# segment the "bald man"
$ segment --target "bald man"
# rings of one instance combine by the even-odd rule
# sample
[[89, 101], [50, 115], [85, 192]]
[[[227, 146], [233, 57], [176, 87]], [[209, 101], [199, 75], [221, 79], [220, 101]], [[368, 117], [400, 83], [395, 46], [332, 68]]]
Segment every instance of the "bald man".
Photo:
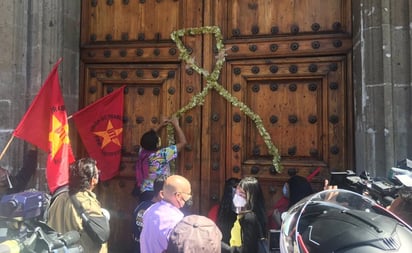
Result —
[[159, 253], [166, 251], [170, 234], [170, 233], [176, 225], [179, 222], [183, 219], [184, 215], [181, 209], [192, 205], [191, 183], [184, 177], [179, 175], [172, 175], [167, 178], [164, 184], [163, 189], [160, 193], [162, 200], [154, 204], [148, 209], [146, 211], [143, 216], [143, 228], [140, 237], [140, 246], [141, 252], [150, 253]]

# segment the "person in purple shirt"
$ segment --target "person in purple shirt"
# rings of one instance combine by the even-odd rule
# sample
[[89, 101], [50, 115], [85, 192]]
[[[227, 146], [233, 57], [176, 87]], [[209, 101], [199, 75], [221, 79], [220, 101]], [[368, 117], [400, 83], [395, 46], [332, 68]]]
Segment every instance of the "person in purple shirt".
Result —
[[176, 224], [182, 220], [184, 216], [183, 212], [179, 209], [193, 205], [192, 204], [191, 184], [185, 177], [178, 175], [172, 175], [167, 178], [164, 184], [163, 189], [161, 192], [163, 199], [147, 209], [143, 216], [143, 228], [140, 237], [140, 246], [141, 252], [148, 253], [159, 253], [166, 251], [170, 234]]
[[162, 175], [162, 176], [157, 177], [154, 182], [154, 192], [155, 196], [149, 201], [146, 201], [140, 202], [133, 212], [132, 216], [134, 221], [132, 227], [132, 236], [134, 243], [134, 253], [140, 253], [140, 236], [143, 226], [143, 216], [145, 212], [150, 206], [159, 201], [163, 198], [162, 197], [160, 193], [162, 191], [164, 183], [167, 177]]

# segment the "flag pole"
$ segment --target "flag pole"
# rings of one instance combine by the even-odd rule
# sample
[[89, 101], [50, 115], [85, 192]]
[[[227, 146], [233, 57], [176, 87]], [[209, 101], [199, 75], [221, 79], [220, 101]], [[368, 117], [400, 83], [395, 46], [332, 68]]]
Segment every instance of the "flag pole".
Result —
[[12, 135], [5, 147], [0, 155], [0, 159], [1, 161], [5, 153], [8, 149], [10, 145], [14, 138], [14, 135]]

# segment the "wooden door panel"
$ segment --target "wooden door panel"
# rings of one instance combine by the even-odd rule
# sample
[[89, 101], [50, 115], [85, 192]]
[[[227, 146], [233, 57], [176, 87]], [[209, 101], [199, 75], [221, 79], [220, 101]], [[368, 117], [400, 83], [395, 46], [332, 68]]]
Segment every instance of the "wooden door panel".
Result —
[[233, 96], [246, 103], [255, 113], [261, 117], [264, 126], [281, 155], [284, 172], [278, 175], [272, 166], [272, 158], [269, 154], [265, 143], [259, 133], [254, 122], [241, 112], [239, 108], [229, 105], [228, 130], [228, 141], [231, 145], [226, 148], [228, 156], [227, 165], [230, 175], [240, 167], [242, 176], [251, 175], [276, 181], [283, 181], [287, 180], [286, 170], [291, 167], [299, 168], [302, 175], [308, 175], [318, 167], [323, 168], [323, 173], [327, 173], [330, 169], [337, 170], [345, 170], [350, 164], [350, 158], [339, 152], [349, 148], [345, 140], [348, 138], [348, 122], [345, 108], [348, 108], [348, 88], [344, 78], [346, 57], [313, 57], [282, 59], [269, 59], [254, 61], [233, 61], [228, 64], [228, 83]]
[[[273, 140], [281, 147], [280, 154], [284, 157], [288, 157], [288, 149], [297, 157], [307, 157], [310, 152], [304, 152], [314, 148], [319, 150], [319, 141], [318, 136], [321, 136], [322, 130], [322, 124], [316, 124], [318, 117], [315, 115], [321, 115], [322, 110], [321, 101], [316, 98], [322, 98], [321, 89], [315, 87], [320, 87], [319, 83], [312, 79], [297, 79], [269, 79], [247, 82], [246, 96], [247, 102], [253, 110], [258, 111], [266, 126], [271, 129], [270, 134]], [[246, 140], [247, 146], [246, 150], [248, 154], [256, 154], [269, 155], [265, 144], [259, 134], [254, 128], [253, 122], [248, 119], [246, 128], [251, 132], [247, 135], [250, 139]], [[306, 92], [308, 86], [317, 88], [313, 92]], [[258, 94], [262, 92], [263, 96]], [[253, 157], [247, 157], [248, 160]]]
[[174, 31], [183, 27], [195, 27], [201, 25], [202, 5], [202, 1], [182, 0], [161, 1], [137, 0], [82, 0], [82, 19], [81, 42], [82, 46], [104, 44], [109, 45], [118, 44], [141, 43], [146, 41], [158, 43], [170, 41], [170, 34]]
[[171, 32], [177, 29], [182, 22], [183, 14], [182, 1], [119, 1], [114, 0], [110, 1], [92, 0], [82, 6], [86, 9], [82, 12], [86, 15], [89, 20], [88, 25], [82, 30], [90, 35], [82, 37], [82, 43], [94, 42], [121, 41], [153, 40], [157, 41], [164, 40], [169, 40], [169, 36]]
[[256, 0], [252, 1], [246, 0], [231, 0], [227, 1], [223, 1], [217, 8], [225, 10], [228, 22], [226, 24], [227, 34], [227, 38], [242, 37], [256, 37], [260, 36], [305, 33], [327, 33], [347, 31], [351, 31], [350, 18], [346, 15], [350, 9], [350, 1], [340, 0], [317, 1], [309, 0], [282, 0], [278, 1], [264, 0]]

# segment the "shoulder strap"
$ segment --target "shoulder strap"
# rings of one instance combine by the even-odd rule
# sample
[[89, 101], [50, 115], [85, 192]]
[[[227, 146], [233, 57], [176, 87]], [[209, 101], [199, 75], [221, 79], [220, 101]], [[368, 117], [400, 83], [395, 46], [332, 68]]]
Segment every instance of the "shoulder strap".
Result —
[[63, 185], [65, 186], [62, 186], [56, 189], [56, 190], [52, 195], [50, 201], [50, 206], [53, 202], [57, 197], [59, 195], [64, 192], [68, 192], [69, 190], [68, 185]]
[[87, 215], [85, 210], [80, 203], [74, 194], [71, 194], [70, 197], [73, 204], [76, 210], [81, 218], [83, 222], [89, 222], [90, 219], [88, 215]]
[[75, 208], [79, 215], [80, 216], [83, 218], [83, 215], [85, 211], [84, 209], [74, 194], [70, 194], [70, 198]]

